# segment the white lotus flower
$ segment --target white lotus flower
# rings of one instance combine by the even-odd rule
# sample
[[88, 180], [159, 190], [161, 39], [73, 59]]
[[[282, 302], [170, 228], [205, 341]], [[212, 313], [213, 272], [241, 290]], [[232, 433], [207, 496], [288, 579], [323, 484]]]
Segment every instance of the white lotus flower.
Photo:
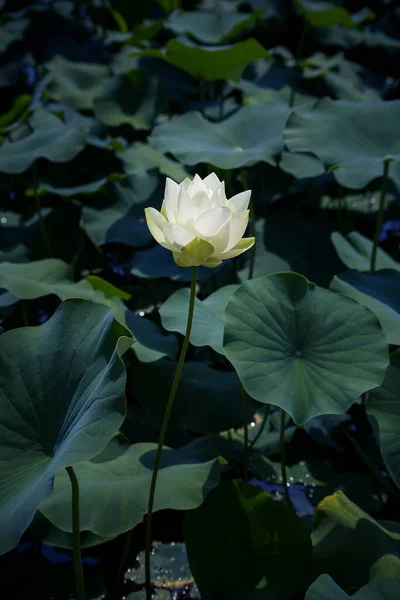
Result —
[[202, 180], [197, 174], [191, 182], [187, 177], [180, 185], [167, 177], [165, 191], [161, 212], [153, 208], [145, 208], [147, 224], [152, 235], [160, 245], [172, 251], [175, 262], [182, 267], [197, 266], [216, 267], [224, 260], [238, 256], [253, 246], [255, 238], [242, 238], [247, 227], [249, 216], [248, 207], [251, 195], [250, 190], [239, 193], [229, 200], [226, 198], [224, 182], [220, 182], [214, 172]]

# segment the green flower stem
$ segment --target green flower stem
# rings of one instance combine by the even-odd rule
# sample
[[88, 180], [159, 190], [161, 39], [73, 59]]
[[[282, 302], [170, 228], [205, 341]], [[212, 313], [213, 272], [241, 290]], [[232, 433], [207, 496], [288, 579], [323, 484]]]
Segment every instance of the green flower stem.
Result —
[[[250, 212], [251, 236], [255, 238], [256, 236], [256, 218], [254, 208], [252, 201], [250, 201], [250, 207], [249, 205]], [[251, 249], [250, 261], [249, 266], [249, 279], [252, 279], [254, 274], [254, 269], [256, 253], [256, 242]], [[240, 170], [242, 185], [244, 191], [249, 189], [246, 174], [243, 166]]]
[[270, 410], [270, 406], [272, 405], [267, 404], [265, 410], [262, 422], [260, 427], [257, 433], [253, 439], [250, 444], [249, 449], [252, 450], [252, 449], [258, 440], [261, 436], [265, 428], [269, 418]]
[[133, 533], [134, 529], [131, 529], [126, 533], [124, 546], [120, 563], [113, 592], [110, 596], [110, 600], [118, 600], [118, 594], [120, 587], [121, 581], [123, 577], [126, 563], [130, 550], [132, 542]]
[[150, 563], [152, 531], [152, 517], [158, 472], [162, 453], [162, 449], [164, 442], [168, 425], [180, 379], [190, 339], [193, 319], [197, 277], [197, 267], [192, 267], [192, 275], [189, 306], [187, 324], [185, 336], [167, 404], [159, 438], [153, 470], [150, 488], [146, 521], [145, 562], [146, 600], [151, 600], [152, 595]]
[[281, 467], [281, 471], [282, 481], [284, 489], [284, 496], [286, 505], [294, 511], [290, 496], [288, 486], [286, 470], [285, 440], [286, 413], [283, 408], [281, 411], [280, 437], [280, 447]]
[[243, 478], [246, 483], [248, 480], [248, 453], [249, 445], [248, 432], [248, 428], [247, 415], [248, 411], [247, 394], [241, 382], [240, 383], [240, 387], [242, 407], [243, 420], [244, 432], [244, 439], [243, 462]]
[[65, 468], [71, 481], [72, 493], [72, 511], [73, 559], [76, 582], [77, 596], [78, 600], [85, 600], [85, 595], [84, 582], [81, 558], [80, 531], [79, 493], [79, 485], [78, 480], [72, 466], [70, 466]]
[[376, 227], [373, 242], [373, 247], [371, 256], [370, 269], [371, 272], [374, 272], [376, 263], [377, 249], [378, 249], [379, 241], [380, 234], [384, 218], [385, 202], [388, 180], [389, 162], [391, 161], [387, 160], [384, 163], [384, 169], [381, 187], [381, 192], [378, 213], [376, 223]]

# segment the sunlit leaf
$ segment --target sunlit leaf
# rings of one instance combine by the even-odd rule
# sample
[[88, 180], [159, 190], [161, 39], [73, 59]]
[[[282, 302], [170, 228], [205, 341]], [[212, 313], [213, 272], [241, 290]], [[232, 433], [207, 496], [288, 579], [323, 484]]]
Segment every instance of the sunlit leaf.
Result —
[[346, 8], [339, 6], [333, 2], [325, 1], [305, 0], [295, 0], [298, 11], [303, 15], [312, 27], [324, 27], [332, 25], [338, 25], [349, 28], [357, 27], [362, 22], [373, 19], [375, 15], [370, 9], [362, 9], [358, 12], [354, 14], [349, 13]]
[[228, 78], [237, 81], [247, 65], [260, 58], [268, 56], [268, 52], [254, 39], [248, 39], [229, 46], [220, 47], [198, 46], [173, 39], [168, 42], [163, 50], [153, 49], [141, 51], [139, 55], [162, 59], [183, 70], [198, 79], [209, 81]]
[[400, 540], [400, 528], [398, 523], [384, 521], [378, 522], [348, 499], [344, 493], [340, 491], [327, 497], [318, 505], [312, 534], [314, 571], [315, 575], [325, 573], [331, 576], [339, 586], [345, 589], [358, 588], [373, 580], [377, 581], [388, 578], [400, 581], [400, 560], [399, 556]]

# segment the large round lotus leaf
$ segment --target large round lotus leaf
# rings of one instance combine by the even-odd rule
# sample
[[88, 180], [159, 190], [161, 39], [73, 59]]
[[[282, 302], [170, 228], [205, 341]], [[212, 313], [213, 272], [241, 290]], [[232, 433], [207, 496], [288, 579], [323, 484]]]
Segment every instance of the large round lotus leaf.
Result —
[[49, 87], [49, 91], [53, 98], [61, 103], [65, 104], [69, 107], [79, 110], [87, 110], [92, 108], [94, 99], [99, 96], [110, 77], [110, 71], [108, 66], [94, 63], [76, 62], [70, 61], [60, 55], [56, 55], [45, 65], [51, 75]]
[[[353, 231], [344, 236], [338, 232], [331, 233], [331, 240], [341, 261], [350, 269], [357, 269], [360, 271], [369, 271], [373, 246], [373, 242], [356, 231]], [[394, 269], [400, 272], [400, 263], [392, 259], [392, 257], [383, 250], [379, 246], [377, 250], [375, 270], [386, 269]]]
[[318, 30], [314, 30], [313, 35], [318, 42], [326, 46], [338, 46], [344, 48], [352, 48], [358, 45], [364, 45], [370, 48], [384, 48], [385, 50], [392, 51], [400, 48], [400, 41], [397, 34], [398, 29], [399, 19], [395, 10], [387, 12], [379, 21], [359, 29], [348, 29], [338, 26], [331, 26]]
[[15, 296], [21, 299], [31, 299], [38, 298], [42, 296], [54, 294], [62, 300], [69, 298], [75, 298], [94, 299], [93, 287], [86, 280], [82, 280], [78, 283], [74, 283], [70, 277], [70, 266], [63, 261], [56, 259], [44, 259], [37, 261], [32, 261], [28, 263], [14, 263], [4, 262], [0, 264], [0, 287], [4, 288]]
[[232, 295], [225, 312], [225, 326], [224, 347], [226, 355], [235, 368], [247, 393], [258, 401], [279, 406], [288, 412], [299, 426], [314, 416], [324, 414], [340, 414], [346, 412], [361, 394], [376, 387], [382, 382], [388, 361], [388, 351], [385, 337], [375, 315], [367, 308], [350, 299], [318, 287], [300, 275], [293, 273], [280, 273], [247, 281]]
[[125, 172], [129, 174], [154, 169], [158, 169], [160, 173], [170, 178], [179, 183], [189, 176], [188, 172], [184, 168], [181, 164], [165, 156], [161, 153], [156, 151], [151, 145], [140, 142], [135, 142], [125, 150], [121, 151], [116, 154], [119, 159], [123, 162]]
[[339, 59], [336, 69], [321, 73], [322, 77], [337, 99], [356, 101], [373, 100], [382, 100], [381, 90], [370, 88], [365, 80], [368, 71], [358, 64], [344, 59], [342, 52], [338, 55]]
[[294, 0], [299, 11], [312, 27], [323, 27], [337, 25], [344, 27], [351, 28], [356, 27], [366, 20], [373, 19], [375, 15], [370, 9], [361, 9], [358, 13], [352, 14], [347, 11], [344, 7], [338, 6], [333, 2], [326, 1], [304, 0]]
[[220, 12], [216, 10], [214, 12], [194, 11], [175, 12], [171, 14], [165, 24], [165, 27], [177, 34], [188, 34], [200, 42], [206, 44], [215, 44], [224, 43], [232, 39], [255, 23], [260, 12], [251, 14], [232, 12]]
[[234, 600], [267, 598], [273, 600], [288, 600], [310, 582], [311, 570], [311, 544], [309, 532], [300, 518], [282, 503], [274, 500], [272, 496], [249, 484], [237, 481], [222, 481], [218, 487], [210, 493], [202, 505], [187, 514], [184, 524], [184, 534], [190, 567], [203, 600], [219, 597]]
[[[191, 334], [190, 339], [191, 343], [196, 346], [203, 346], [210, 345], [217, 353], [224, 354], [223, 345], [223, 315], [228, 301], [238, 286], [236, 285], [228, 285], [216, 291], [203, 301], [195, 299], [195, 307]], [[163, 326], [169, 331], [176, 331], [184, 335], [186, 330], [187, 319], [189, 304], [190, 291], [186, 288], [177, 291], [163, 304], [160, 310], [160, 314]]]
[[305, 600], [345, 600], [349, 599], [358, 600], [397, 600], [400, 595], [400, 582], [393, 579], [384, 579], [372, 582], [363, 587], [354, 594], [349, 595], [339, 587], [329, 575], [323, 574], [311, 585], [306, 594]]
[[341, 100], [335, 101], [323, 99], [311, 109], [293, 114], [289, 119], [283, 137], [290, 151], [314, 153], [328, 167], [335, 167], [334, 176], [341, 185], [350, 188], [362, 188], [374, 179], [383, 175], [384, 161], [390, 160], [389, 177], [394, 178], [396, 185], [400, 185], [400, 175], [398, 167], [392, 162], [400, 160], [400, 101], [365, 101], [361, 103]]
[[142, 71], [135, 71], [124, 76], [117, 76], [107, 83], [101, 93], [94, 100], [93, 104], [95, 116], [104, 124], [113, 127], [117, 127], [124, 124], [128, 124], [137, 129], [150, 129], [155, 117], [159, 111], [160, 102], [159, 81], [153, 77], [149, 77]]
[[[37, 540], [47, 545], [59, 548], [63, 548], [71, 550], [73, 549], [73, 534], [60, 529], [54, 525], [37, 509], [33, 520], [29, 528], [29, 532], [35, 540]], [[81, 548], [85, 548], [92, 547], [109, 541], [114, 538], [104, 538], [96, 535], [89, 531], [82, 531], [80, 537]]]
[[115, 318], [129, 330], [137, 341], [133, 348], [139, 359], [145, 362], [155, 361], [166, 355], [174, 355], [177, 350], [177, 344], [175, 336], [162, 334], [159, 327], [155, 322], [143, 318], [135, 314], [122, 302], [121, 298], [126, 299], [124, 293], [100, 278], [88, 277], [74, 284], [70, 278], [70, 266], [58, 259], [44, 259], [27, 263], [0, 263], [0, 286], [6, 289], [9, 293], [1, 302], [3, 306], [13, 302], [13, 297], [21, 299], [32, 299], [54, 294], [62, 300], [70, 298], [82, 298], [105, 305], [113, 309]]
[[[80, 486], [80, 524], [82, 531], [90, 531], [101, 537], [113, 537], [133, 528], [142, 521], [147, 509], [149, 489], [157, 444], [141, 443], [128, 447], [114, 438], [102, 452], [92, 460], [76, 466], [75, 470]], [[218, 484], [220, 473], [218, 450], [208, 438], [201, 438], [182, 448], [175, 451], [164, 447], [156, 490], [154, 510], [170, 509], [181, 510], [190, 510], [199, 506], [209, 491]], [[53, 491], [39, 507], [41, 512], [55, 525], [64, 531], [73, 532], [68, 508], [71, 504], [71, 487], [68, 475], [64, 470], [59, 472], [55, 478]]]
[[400, 374], [400, 350], [397, 351], [391, 355], [390, 365], [387, 370], [384, 380], [380, 387], [370, 392], [367, 401], [367, 414], [378, 440], [383, 459], [393, 479], [400, 489]]
[[331, 290], [338, 293], [352, 298], [361, 304], [368, 307], [377, 317], [386, 336], [388, 344], [400, 345], [400, 273], [391, 269], [383, 269], [372, 273], [362, 273], [356, 270], [349, 270], [334, 277], [330, 285]]
[[[243, 422], [243, 413], [239, 381], [235, 373], [223, 371], [213, 368], [204, 362], [188, 362], [184, 365], [169, 425], [170, 430], [187, 430], [200, 434], [217, 433], [237, 426]], [[131, 366], [133, 390], [144, 413], [159, 431], [165, 411], [166, 398], [172, 384], [177, 365], [175, 361], [164, 359], [152, 364], [139, 364]], [[255, 411], [255, 401], [249, 400], [248, 414], [249, 420]]]
[[[166, 61], [178, 68], [184, 70], [195, 78], [203, 80], [224, 80], [231, 79], [235, 81], [239, 80], [246, 66], [258, 59], [268, 57], [268, 53], [255, 39], [248, 39], [229, 46], [218, 47], [198, 46], [173, 39], [167, 42], [165, 49], [161, 50], [155, 49], [144, 50], [138, 55], [144, 56], [158, 58]], [[133, 56], [137, 55], [137, 51]]]
[[220, 123], [213, 123], [207, 120], [198, 112], [192, 111], [155, 128], [150, 138], [150, 142], [155, 149], [165, 153], [170, 152], [184, 164], [192, 165], [200, 163], [208, 163], [219, 168], [226, 169], [237, 168], [263, 161], [276, 166], [276, 157], [283, 149], [282, 134], [291, 109], [283, 105], [264, 106], [248, 105], [242, 108], [232, 116]]
[[0, 172], [9, 173], [21, 173], [28, 169], [37, 159], [44, 158], [55, 163], [61, 163], [70, 161], [85, 147], [88, 135], [88, 128], [81, 119], [76, 118], [67, 123], [63, 122], [51, 113], [39, 109], [31, 118], [30, 124], [33, 131], [27, 129], [25, 137], [20, 137], [16, 140], [4, 142], [0, 148]]
[[400, 582], [400, 527], [398, 523], [390, 522], [378, 522], [348, 499], [344, 493], [339, 491], [321, 501], [317, 508], [312, 535], [313, 547], [313, 566], [315, 575], [326, 573], [332, 577], [338, 585], [345, 589], [358, 588], [373, 580], [392, 578]]
[[281, 158], [279, 164], [279, 168], [297, 178], [303, 178], [316, 177], [325, 173], [325, 170], [323, 165], [319, 159], [313, 155], [293, 152], [282, 152]]
[[120, 243], [135, 248], [148, 244], [152, 238], [145, 221], [144, 208], [155, 205], [162, 200], [164, 183], [156, 173], [145, 173], [141, 172], [131, 176], [125, 185], [118, 183], [112, 183], [108, 193], [103, 196], [101, 200], [97, 199], [95, 205], [84, 207], [82, 213], [83, 224], [91, 239], [98, 245], [109, 243]]
[[47, 182], [41, 182], [38, 187], [38, 193], [41, 195], [50, 193], [62, 197], [73, 197], [86, 194], [93, 194], [101, 190], [108, 181], [107, 176], [94, 181], [74, 186], [66, 186], [60, 187]]
[[4, 333], [0, 338], [0, 521], [2, 533], [0, 545], [0, 552], [6, 552], [16, 546], [21, 535], [31, 522], [37, 507], [52, 490], [54, 476], [59, 469], [90, 459], [104, 447], [121, 425], [125, 415], [125, 370], [119, 355], [133, 342], [130, 338], [120, 337], [130, 333], [115, 321], [112, 310], [98, 304], [80, 300], [70, 300], [63, 303], [50, 320], [41, 326], [21, 328]]

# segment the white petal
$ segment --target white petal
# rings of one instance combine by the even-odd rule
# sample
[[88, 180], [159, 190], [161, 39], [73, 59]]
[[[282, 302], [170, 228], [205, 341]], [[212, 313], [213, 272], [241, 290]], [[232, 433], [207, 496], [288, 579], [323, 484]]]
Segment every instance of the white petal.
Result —
[[203, 179], [203, 182], [206, 188], [215, 191], [215, 190], [220, 184], [221, 183], [216, 174], [213, 172], [214, 173], [210, 173], [207, 177]]
[[177, 203], [176, 222], [179, 224], [184, 226], [187, 222], [194, 218], [195, 214], [193, 204], [187, 192], [186, 187], [181, 185], [178, 197]]
[[189, 186], [188, 185], [187, 192], [190, 198], [194, 198], [193, 197], [198, 195], [199, 194], [207, 194], [207, 189], [202, 179], [196, 174], [190, 185]]
[[230, 226], [231, 220], [228, 221], [218, 232], [212, 239], [212, 243], [214, 247], [213, 257], [220, 257], [221, 253], [225, 251], [228, 245], [230, 237]]
[[164, 204], [165, 210], [167, 217], [170, 222], [174, 223], [176, 222], [177, 204], [180, 187], [176, 182], [169, 178], [167, 178], [166, 181], [164, 197]]
[[203, 238], [213, 238], [219, 231], [232, 217], [230, 209], [224, 206], [218, 206], [204, 213], [195, 220], [193, 227]]
[[246, 190], [236, 195], [229, 199], [228, 204], [232, 204], [231, 208], [234, 208], [235, 212], [238, 213], [242, 212], [248, 209], [249, 204], [251, 196], [251, 190]]
[[196, 236], [192, 233], [183, 227], [179, 225], [173, 224], [166, 222], [164, 226], [164, 232], [166, 239], [166, 241], [173, 245], [175, 250], [180, 250], [184, 246], [192, 241]]
[[248, 223], [249, 215], [249, 211], [247, 210], [238, 215], [234, 216], [230, 222], [229, 240], [224, 252], [226, 252], [235, 247], [236, 245], [244, 235]]
[[167, 221], [161, 213], [155, 209], [151, 207], [145, 209], [145, 215], [147, 224], [150, 231], [155, 240], [160, 244], [165, 243], [165, 236], [163, 232], [164, 226]]
[[225, 206], [226, 202], [225, 183], [226, 182], [221, 182], [214, 191], [211, 197], [211, 206], [215, 207], [216, 206], [221, 206], [219, 205]]
[[243, 253], [249, 249], [253, 246], [255, 242], [255, 237], [249, 238], [242, 238], [235, 247], [221, 255], [221, 259], [224, 260], [235, 257]]

